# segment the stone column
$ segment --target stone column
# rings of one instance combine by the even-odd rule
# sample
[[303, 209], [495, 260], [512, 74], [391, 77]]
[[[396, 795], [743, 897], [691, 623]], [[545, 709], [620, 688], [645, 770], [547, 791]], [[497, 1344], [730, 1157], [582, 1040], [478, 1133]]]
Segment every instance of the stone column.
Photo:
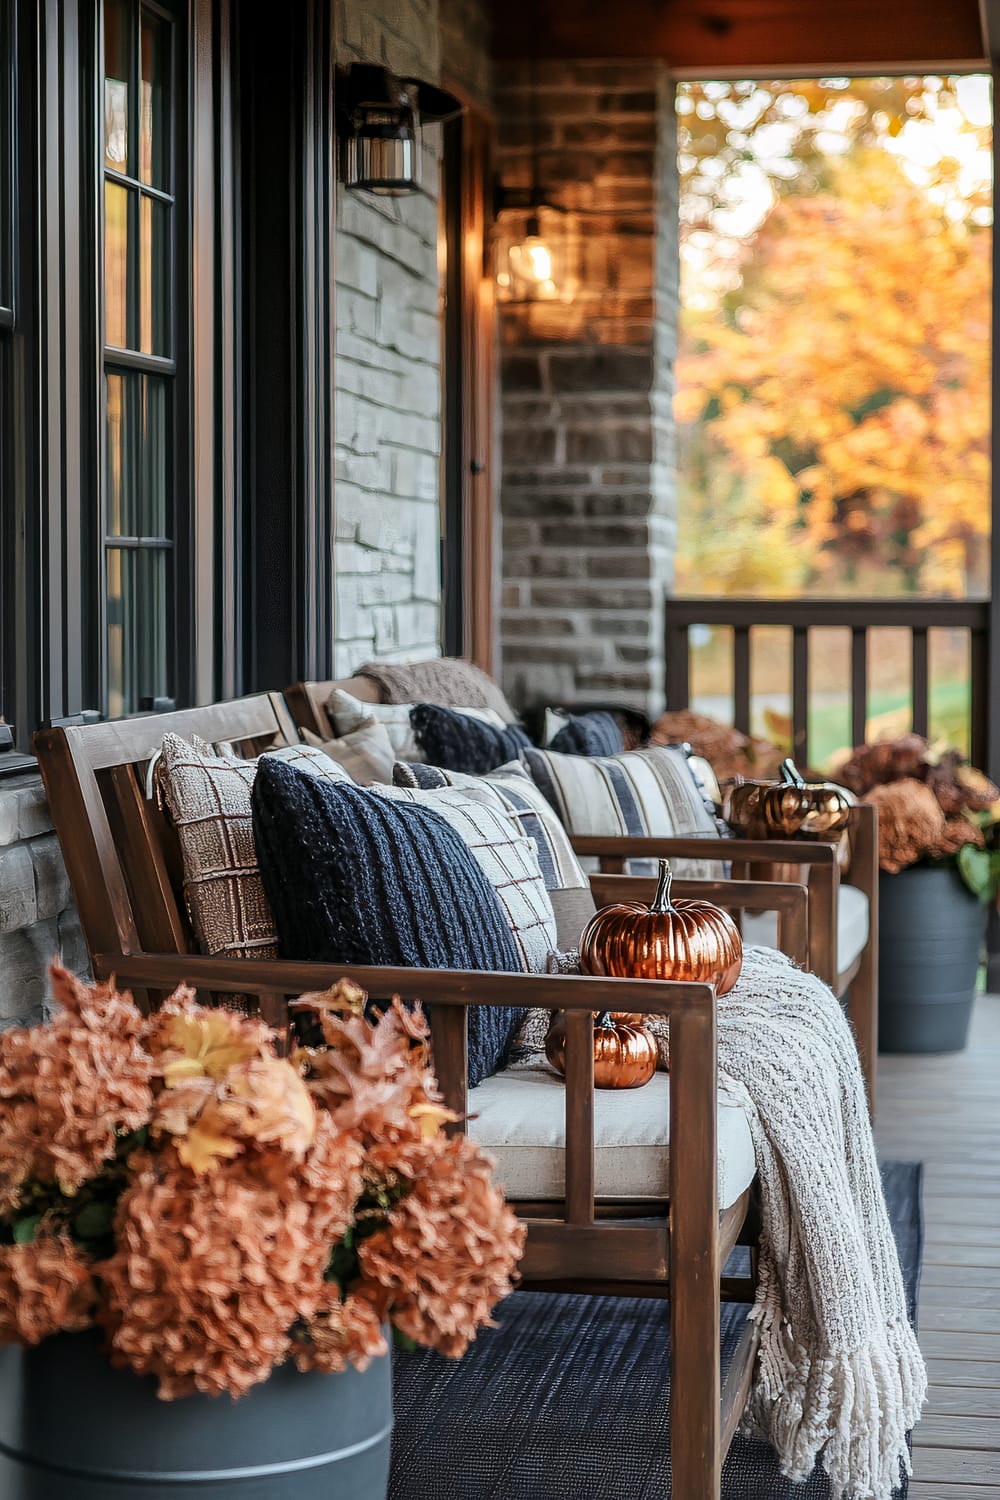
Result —
[[620, 700], [659, 712], [663, 705], [662, 599], [671, 582], [676, 523], [671, 404], [677, 320], [677, 186], [672, 86], [659, 63], [593, 63], [507, 66], [497, 85], [501, 175], [506, 186], [526, 188], [534, 175], [547, 198], [568, 208], [565, 233], [580, 282], [572, 300], [501, 304], [503, 590], [501, 630], [504, 687], [519, 703]]

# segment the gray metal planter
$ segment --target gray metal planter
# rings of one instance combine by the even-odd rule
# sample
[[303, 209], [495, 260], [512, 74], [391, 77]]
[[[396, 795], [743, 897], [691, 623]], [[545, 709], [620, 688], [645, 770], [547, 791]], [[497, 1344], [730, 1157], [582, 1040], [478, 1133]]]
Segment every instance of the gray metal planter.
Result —
[[985, 932], [986, 911], [952, 868], [913, 867], [894, 875], [881, 873], [879, 889], [879, 1049], [885, 1053], [957, 1052], [965, 1046]]
[[386, 1500], [392, 1415], [390, 1356], [375, 1360], [365, 1373], [303, 1374], [286, 1365], [238, 1401], [196, 1395], [173, 1403], [158, 1400], [154, 1380], [111, 1368], [95, 1333], [56, 1336], [31, 1350], [0, 1349], [0, 1495], [5, 1500]]

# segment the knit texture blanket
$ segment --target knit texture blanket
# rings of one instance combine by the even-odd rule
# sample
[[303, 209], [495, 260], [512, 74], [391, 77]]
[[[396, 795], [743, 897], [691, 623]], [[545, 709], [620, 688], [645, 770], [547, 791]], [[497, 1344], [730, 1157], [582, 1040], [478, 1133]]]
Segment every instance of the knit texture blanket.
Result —
[[[760, 1185], [762, 1217], [756, 1300], [750, 1316], [759, 1325], [761, 1340], [755, 1381], [743, 1419], [746, 1430], [771, 1442], [789, 1479], [803, 1481], [820, 1463], [838, 1500], [889, 1500], [911, 1463], [905, 1435], [918, 1419], [926, 1391], [926, 1371], [907, 1313], [903, 1281], [885, 1203], [856, 1045], [841, 1006], [827, 986], [772, 949], [747, 947], [738, 985], [718, 1000], [719, 1099], [743, 1106], [750, 1124]], [[543, 1067], [548, 1012], [530, 1011], [515, 1048], [514, 1067]], [[669, 1063], [668, 1022], [647, 1016], [664, 1063]]]
[[926, 1370], [906, 1311], [905, 1292], [879, 1174], [862, 1073], [854, 1040], [840, 1005], [827, 986], [772, 949], [747, 948], [738, 985], [718, 1001], [720, 1096], [744, 1105], [751, 1127], [761, 1188], [763, 1222], [756, 1302], [751, 1314], [762, 1334], [758, 1370], [744, 1420], [746, 1428], [773, 1443], [787, 1477], [803, 1481], [818, 1461], [829, 1475], [834, 1495], [847, 1500], [887, 1500], [911, 1464], [905, 1435], [917, 1420], [926, 1394]]
[[356, 675], [366, 677], [378, 684], [385, 702], [390, 704], [430, 702], [445, 707], [492, 709], [508, 724], [517, 719], [500, 688], [489, 676], [474, 664], [458, 658], [440, 658], [410, 664], [368, 663], [359, 668]]

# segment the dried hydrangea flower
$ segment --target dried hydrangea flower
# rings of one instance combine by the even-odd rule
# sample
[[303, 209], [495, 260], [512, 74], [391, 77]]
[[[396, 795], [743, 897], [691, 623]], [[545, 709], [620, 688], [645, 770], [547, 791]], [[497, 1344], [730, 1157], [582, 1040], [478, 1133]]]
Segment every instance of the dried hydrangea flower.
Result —
[[414, 1186], [390, 1212], [385, 1229], [360, 1242], [359, 1256], [364, 1276], [381, 1285], [390, 1294], [392, 1322], [402, 1333], [453, 1358], [463, 1354], [480, 1326], [489, 1325], [492, 1307], [512, 1290], [512, 1277], [524, 1244], [525, 1230], [491, 1180], [491, 1160], [462, 1136], [439, 1140]]
[[142, 1128], [150, 1119], [153, 1101], [151, 1061], [142, 1044], [143, 1018], [130, 995], [118, 993], [111, 985], [86, 985], [57, 963], [50, 970], [54, 1000], [62, 1007], [51, 1022], [29, 1028], [12, 1028], [0, 1034], [0, 1213], [16, 1208], [23, 1184], [30, 1179], [56, 1184], [63, 1192], [73, 1193], [115, 1155], [119, 1137]]
[[940, 848], [945, 837], [945, 817], [931, 789], [922, 782], [912, 778], [903, 778], [871, 789], [864, 798], [865, 802], [876, 807], [878, 811], [879, 866], [886, 872], [897, 873]]
[[323, 1302], [314, 1316], [305, 1324], [293, 1344], [293, 1358], [300, 1371], [318, 1370], [333, 1373], [343, 1370], [349, 1364], [362, 1371], [368, 1367], [372, 1359], [388, 1353], [379, 1310], [367, 1296], [353, 1292], [343, 1296], [337, 1283], [329, 1282]]
[[320, 1121], [316, 1143], [300, 1166], [270, 1150], [247, 1154], [199, 1177], [161, 1153], [137, 1164], [136, 1178], [119, 1202], [116, 1218], [117, 1251], [98, 1268], [105, 1301], [98, 1317], [109, 1333], [113, 1360], [158, 1377], [160, 1396], [167, 1400], [197, 1391], [238, 1396], [263, 1379], [290, 1354], [292, 1327], [314, 1316], [324, 1299], [330, 1250], [350, 1225], [360, 1184], [360, 1147], [338, 1136], [330, 1121]]
[[30, 1244], [5, 1247], [0, 1251], [0, 1342], [33, 1345], [58, 1332], [76, 1332], [92, 1326], [96, 1293], [89, 1262], [67, 1235], [52, 1236], [41, 1234]]

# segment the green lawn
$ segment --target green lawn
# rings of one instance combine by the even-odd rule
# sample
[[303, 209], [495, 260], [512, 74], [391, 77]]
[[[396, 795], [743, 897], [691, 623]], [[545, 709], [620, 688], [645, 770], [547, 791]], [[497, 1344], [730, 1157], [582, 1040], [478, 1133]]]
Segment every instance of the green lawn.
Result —
[[[932, 741], [942, 741], [967, 753], [969, 749], [970, 690], [968, 682], [952, 681], [932, 684], [930, 694], [930, 737]], [[848, 700], [845, 693], [842, 702], [813, 707], [809, 720], [810, 763], [822, 769], [837, 751], [849, 748], [850, 728]], [[909, 688], [895, 693], [872, 693], [869, 703], [869, 738], [877, 738], [886, 733], [905, 732], [909, 727]]]

